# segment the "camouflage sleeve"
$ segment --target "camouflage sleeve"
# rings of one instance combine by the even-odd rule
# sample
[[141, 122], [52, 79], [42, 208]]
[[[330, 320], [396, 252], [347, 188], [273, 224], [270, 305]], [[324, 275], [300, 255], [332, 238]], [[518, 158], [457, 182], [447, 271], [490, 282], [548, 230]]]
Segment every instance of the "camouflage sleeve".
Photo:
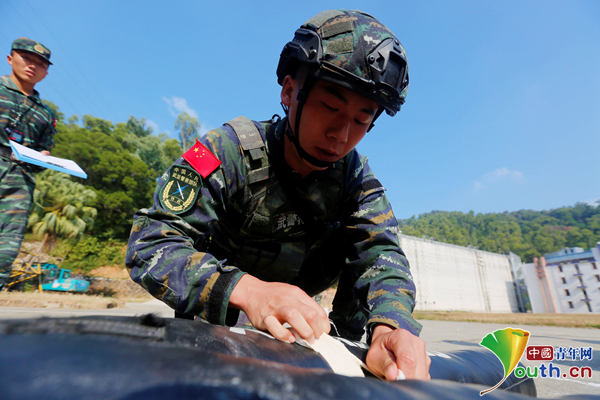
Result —
[[38, 145], [37, 150], [39, 151], [46, 150], [51, 151], [54, 146], [54, 136], [56, 132], [54, 127], [51, 123], [44, 131], [41, 136]]
[[340, 282], [340, 286], [344, 284], [351, 287], [338, 287], [342, 292], [352, 290], [358, 298], [361, 308], [367, 311], [367, 331], [370, 336], [375, 325], [381, 323], [407, 330], [416, 335], [420, 334], [421, 326], [411, 315], [415, 305], [416, 289], [409, 268], [409, 263], [399, 244], [398, 231], [398, 224], [383, 188], [372, 172], [365, 157], [357, 155], [350, 185], [352, 198], [358, 203], [358, 208], [344, 221], [353, 248], [352, 255], [349, 259], [348, 270], [354, 275], [349, 279], [343, 276]]
[[[43, 131], [38, 133], [37, 145], [35, 150], [40, 151], [46, 150], [51, 151], [54, 146], [54, 137], [56, 133], [55, 122], [56, 124], [54, 113], [50, 108], [43, 104], [43, 110], [40, 110], [40, 114], [46, 116], [47, 120], [42, 122], [45, 127]], [[42, 111], [46, 111], [45, 113]]]
[[198, 175], [202, 183], [195, 205], [188, 211], [176, 215], [161, 206], [160, 197], [173, 169], [180, 165], [189, 166], [181, 157], [160, 179], [154, 194], [154, 205], [149, 209], [142, 209], [135, 214], [125, 262], [132, 278], [154, 296], [181, 313], [197, 315], [213, 324], [232, 325], [237, 321], [238, 310], [228, 309], [229, 298], [233, 289], [244, 273], [236, 268], [225, 264], [226, 260], [219, 260], [207, 251], [215, 222], [224, 217], [228, 207], [227, 201], [241, 184], [245, 174], [244, 166], [239, 157], [237, 144], [233, 142], [232, 133], [221, 128], [208, 134], [200, 140], [223, 163], [205, 179]]

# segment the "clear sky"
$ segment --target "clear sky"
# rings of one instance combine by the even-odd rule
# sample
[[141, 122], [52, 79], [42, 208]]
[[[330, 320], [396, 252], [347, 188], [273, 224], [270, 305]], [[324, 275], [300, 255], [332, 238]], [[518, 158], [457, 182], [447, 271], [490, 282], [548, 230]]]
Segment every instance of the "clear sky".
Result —
[[[436, 210], [488, 213], [523, 209], [544, 210], [600, 199], [600, 1], [507, 0], [421, 1], [213, 1], [150, 1], [0, 0], [0, 45], [8, 55], [11, 42], [22, 35], [35, 39], [51, 48], [53, 64], [46, 79], [37, 86], [43, 98], [55, 102], [66, 116], [89, 114], [115, 122], [125, 122], [130, 115], [145, 119], [156, 133], [164, 132], [174, 136], [175, 116], [183, 110], [198, 118], [206, 131], [242, 114], [254, 120], [267, 120], [275, 113], [282, 114], [275, 72], [281, 49], [305, 20], [326, 8], [356, 8], [374, 15], [395, 32], [407, 51], [410, 68], [410, 85], [406, 103], [394, 119], [384, 114], [357, 149], [369, 157], [372, 168], [385, 187], [398, 219]], [[1, 75], [11, 72], [5, 61], [0, 66]]]

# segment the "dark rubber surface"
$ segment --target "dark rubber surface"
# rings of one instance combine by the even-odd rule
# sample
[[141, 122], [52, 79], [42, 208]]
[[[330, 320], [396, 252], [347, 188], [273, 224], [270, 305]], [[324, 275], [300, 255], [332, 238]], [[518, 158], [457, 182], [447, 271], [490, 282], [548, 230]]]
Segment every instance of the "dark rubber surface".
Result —
[[[432, 356], [431, 381], [414, 381], [384, 382], [374, 378], [352, 378], [334, 374], [319, 355], [298, 345], [285, 344], [254, 331], [247, 331], [243, 334], [232, 332], [229, 328], [210, 325], [202, 322], [177, 319], [164, 319], [149, 315], [141, 317], [93, 317], [28, 319], [0, 321], [0, 361], [2, 381], [0, 388], [0, 399], [30, 398], [57, 399], [480, 399], [479, 391], [495, 385], [502, 377], [502, 366], [492, 353], [485, 351], [465, 351]], [[519, 380], [512, 376], [498, 389], [484, 396], [488, 399], [511, 399], [528, 398], [515, 393], [536, 394], [533, 380]], [[344, 342], [357, 355], [362, 356], [367, 350]]]

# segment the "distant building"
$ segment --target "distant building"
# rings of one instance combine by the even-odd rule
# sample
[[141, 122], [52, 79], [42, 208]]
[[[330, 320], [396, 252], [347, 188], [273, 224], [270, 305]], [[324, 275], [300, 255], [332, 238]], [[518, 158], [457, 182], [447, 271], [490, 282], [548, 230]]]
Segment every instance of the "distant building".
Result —
[[408, 259], [417, 291], [415, 311], [460, 311], [501, 313], [520, 312], [549, 313], [600, 313], [600, 241], [597, 247], [587, 250], [577, 247], [564, 249], [554, 253], [549, 253], [529, 264], [523, 264], [515, 253], [500, 254], [479, 250], [471, 246], [465, 247], [439, 242], [427, 237], [420, 238], [399, 234], [400, 244]]
[[528, 300], [524, 282], [524, 274], [519, 257], [511, 252], [507, 255], [488, 252], [471, 247], [464, 247], [435, 241], [430, 238], [418, 238], [400, 234], [400, 244], [408, 259], [417, 290], [416, 311], [462, 311], [500, 313], [522, 312], [526, 310]]
[[597, 247], [586, 251], [582, 248], [577, 247], [564, 249], [557, 252], [546, 254], [539, 259], [535, 259], [533, 264], [524, 264], [525, 280], [533, 313], [600, 313], [600, 241]]

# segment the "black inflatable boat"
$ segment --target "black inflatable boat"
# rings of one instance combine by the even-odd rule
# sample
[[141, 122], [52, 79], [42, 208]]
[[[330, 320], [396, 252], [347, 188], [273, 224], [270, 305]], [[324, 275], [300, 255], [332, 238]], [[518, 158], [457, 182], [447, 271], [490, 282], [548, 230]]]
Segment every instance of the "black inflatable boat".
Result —
[[[150, 314], [139, 317], [91, 317], [0, 320], [0, 366], [1, 370], [0, 399], [7, 399], [304, 399], [480, 399], [479, 391], [493, 386], [503, 378], [502, 365], [490, 351], [460, 351], [448, 353], [431, 353], [431, 381], [405, 381], [386, 382], [373, 377], [357, 378], [334, 374], [320, 354], [298, 345], [280, 342], [256, 331], [210, 325], [204, 322], [179, 319], [164, 319]], [[488, 399], [519, 399], [537, 395], [532, 378], [517, 378], [512, 374], [498, 389], [484, 396]], [[364, 360], [367, 349], [365, 344], [342, 340], [343, 344], [355, 355]]]

